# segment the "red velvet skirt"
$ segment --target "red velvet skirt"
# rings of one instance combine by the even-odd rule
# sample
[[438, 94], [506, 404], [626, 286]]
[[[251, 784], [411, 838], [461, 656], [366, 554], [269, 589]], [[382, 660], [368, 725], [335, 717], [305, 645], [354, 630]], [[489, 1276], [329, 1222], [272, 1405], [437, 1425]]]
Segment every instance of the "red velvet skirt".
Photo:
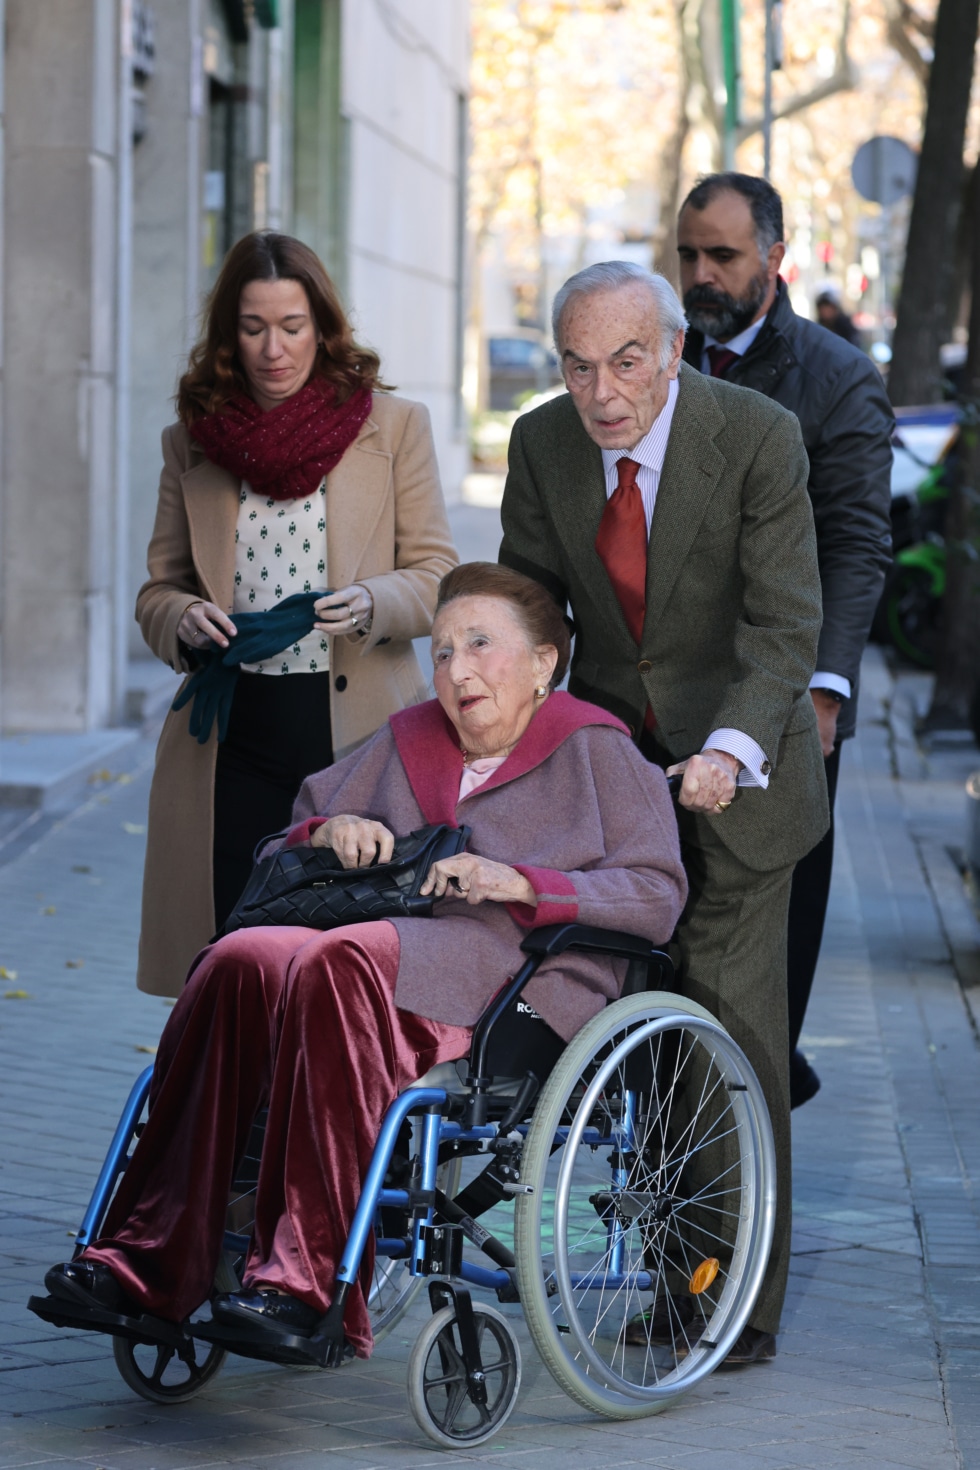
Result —
[[[334, 1278], [383, 1116], [394, 1098], [435, 1064], [468, 1053], [470, 1029], [423, 1018], [394, 1005], [400, 943], [393, 924], [384, 921], [325, 932], [290, 927], [243, 930], [218, 942], [200, 955], [161, 1038], [152, 1085], [148, 1121], [106, 1216], [102, 1235], [83, 1256], [106, 1264], [145, 1312], [181, 1321], [209, 1297], [221, 1246], [230, 1188], [258, 1109], [269, 1108], [256, 1197], [255, 1226], [244, 1281], [248, 1288], [276, 1287], [324, 1313], [329, 1305]], [[348, 1295], [344, 1330], [360, 1356], [368, 1356], [373, 1342], [362, 1288]], [[360, 1281], [369, 1280], [373, 1260], [364, 1260]]]

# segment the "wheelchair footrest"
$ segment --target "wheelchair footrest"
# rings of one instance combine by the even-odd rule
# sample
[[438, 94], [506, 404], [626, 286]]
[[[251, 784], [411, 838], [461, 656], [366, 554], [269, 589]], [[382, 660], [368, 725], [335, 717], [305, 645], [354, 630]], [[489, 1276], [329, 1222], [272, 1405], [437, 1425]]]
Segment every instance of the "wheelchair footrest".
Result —
[[42, 1320], [57, 1327], [101, 1332], [124, 1338], [136, 1343], [148, 1345], [166, 1345], [178, 1350], [188, 1347], [190, 1337], [184, 1326], [145, 1314], [136, 1317], [117, 1314], [98, 1307], [85, 1305], [50, 1295], [45, 1297], [31, 1296], [27, 1304], [29, 1309]]
[[297, 1334], [278, 1334], [273, 1338], [270, 1334], [249, 1331], [248, 1327], [222, 1323], [212, 1319], [189, 1324], [193, 1337], [216, 1345], [238, 1355], [272, 1362], [285, 1366], [317, 1366], [321, 1368], [340, 1366], [354, 1358], [354, 1350], [345, 1342], [338, 1344], [329, 1339], [307, 1337]]

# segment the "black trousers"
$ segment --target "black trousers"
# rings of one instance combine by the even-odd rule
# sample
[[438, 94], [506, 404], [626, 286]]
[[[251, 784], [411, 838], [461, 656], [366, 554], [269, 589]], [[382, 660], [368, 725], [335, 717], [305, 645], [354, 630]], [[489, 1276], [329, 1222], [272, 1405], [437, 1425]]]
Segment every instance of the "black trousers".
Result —
[[237, 683], [226, 740], [218, 745], [214, 802], [213, 877], [216, 931], [222, 925], [238, 899], [251, 872], [254, 849], [261, 839], [288, 826], [294, 801], [306, 776], [331, 765], [333, 759], [329, 704], [330, 674], [326, 673], [274, 675], [242, 673]]
[[790, 1052], [794, 1051], [798, 1045], [819, 956], [829, 896], [833, 862], [834, 840], [833, 812], [840, 760], [840, 742], [825, 760], [825, 767], [831, 816], [830, 827], [822, 839], [795, 867], [792, 883], [788, 925], [788, 1007]]

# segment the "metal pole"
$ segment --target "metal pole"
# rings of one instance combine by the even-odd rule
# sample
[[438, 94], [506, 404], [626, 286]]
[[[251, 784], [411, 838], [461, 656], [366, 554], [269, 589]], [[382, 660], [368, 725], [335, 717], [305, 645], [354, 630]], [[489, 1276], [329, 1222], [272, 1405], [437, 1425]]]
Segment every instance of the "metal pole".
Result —
[[771, 172], [772, 93], [773, 47], [773, 33], [772, 0], [764, 0], [765, 12], [765, 54], [764, 77], [763, 118], [763, 174], [766, 181], [770, 180]]

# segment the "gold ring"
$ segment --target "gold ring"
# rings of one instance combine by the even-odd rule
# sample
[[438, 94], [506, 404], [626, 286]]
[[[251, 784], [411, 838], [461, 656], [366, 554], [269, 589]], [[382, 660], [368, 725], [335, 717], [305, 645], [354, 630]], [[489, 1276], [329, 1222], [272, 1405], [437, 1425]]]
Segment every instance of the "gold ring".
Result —
[[732, 804], [730, 800], [728, 801], [717, 801], [715, 804], [715, 809], [720, 812], [726, 811]]

